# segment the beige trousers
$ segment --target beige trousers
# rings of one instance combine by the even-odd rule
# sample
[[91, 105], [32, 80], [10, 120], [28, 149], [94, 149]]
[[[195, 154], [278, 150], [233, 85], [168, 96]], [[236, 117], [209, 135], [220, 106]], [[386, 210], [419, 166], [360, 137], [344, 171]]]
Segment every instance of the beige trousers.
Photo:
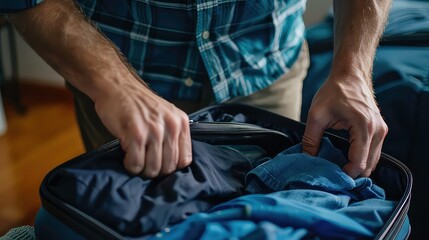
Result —
[[299, 121], [300, 119], [302, 100], [302, 94], [303, 80], [305, 79], [309, 65], [309, 54], [307, 44], [304, 44], [302, 48], [300, 56], [293, 66], [290, 71], [283, 75], [270, 86], [248, 96], [238, 97], [228, 101], [230, 103], [239, 103], [256, 106], [289, 118]]

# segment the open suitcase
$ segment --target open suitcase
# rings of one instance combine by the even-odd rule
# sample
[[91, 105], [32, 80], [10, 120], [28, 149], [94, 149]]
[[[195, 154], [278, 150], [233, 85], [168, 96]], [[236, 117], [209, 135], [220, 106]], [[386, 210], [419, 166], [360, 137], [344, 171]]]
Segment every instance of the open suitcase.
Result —
[[[115, 225], [109, 219], [130, 213], [133, 203], [120, 204], [119, 208], [114, 204], [108, 207], [112, 200], [110, 195], [88, 196], [93, 205], [89, 207], [83, 202], [71, 200], [70, 194], [75, 194], [73, 190], [79, 185], [62, 184], [65, 170], [83, 170], [87, 174], [91, 174], [94, 169], [103, 176], [115, 170], [120, 164], [123, 154], [118, 141], [113, 141], [97, 149], [77, 157], [60, 165], [47, 174], [40, 188], [42, 207], [39, 211], [35, 221], [36, 239], [148, 239], [161, 237], [159, 232], [149, 234], [137, 231], [131, 232], [123, 229], [130, 229], [122, 223]], [[286, 148], [300, 143], [306, 125], [254, 107], [237, 104], [222, 104], [205, 108], [190, 115], [192, 139], [206, 144], [224, 146], [236, 145], [241, 146], [257, 146], [263, 149], [269, 156], [274, 156]], [[407, 239], [411, 231], [407, 215], [410, 202], [412, 182], [412, 176], [408, 168], [399, 161], [383, 153], [377, 168], [371, 176], [374, 183], [384, 189], [386, 198], [396, 203], [392, 212], [376, 234], [375, 239]], [[348, 147], [348, 141], [340, 136], [327, 132], [325, 135], [335, 147], [347, 155]], [[85, 194], [90, 194], [87, 190], [101, 188], [94, 183], [94, 178], [85, 185], [86, 190]], [[98, 205], [107, 205], [102, 213], [95, 211]], [[114, 185], [111, 180], [103, 187]], [[119, 193], [119, 198], [124, 198], [123, 193]], [[131, 226], [135, 223], [124, 221]], [[222, 198], [215, 203], [223, 203]], [[111, 166], [108, 162], [117, 162]], [[255, 236], [247, 239], [259, 239]], [[162, 208], [158, 214], [163, 214]], [[132, 229], [145, 229], [141, 227]], [[316, 237], [307, 239], [320, 239]], [[147, 221], [144, 223], [153, 224]]]

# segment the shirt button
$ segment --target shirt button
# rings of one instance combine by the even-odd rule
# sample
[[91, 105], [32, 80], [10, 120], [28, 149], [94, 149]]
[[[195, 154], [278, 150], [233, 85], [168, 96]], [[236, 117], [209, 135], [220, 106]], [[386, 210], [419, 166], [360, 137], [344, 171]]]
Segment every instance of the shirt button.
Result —
[[202, 34], [202, 38], [206, 40], [210, 37], [210, 33], [208, 31], [204, 31]]
[[184, 83], [187, 87], [191, 87], [194, 83], [195, 82], [191, 79], [193, 78], [188, 77], [190, 78], [187, 78], [184, 82]]

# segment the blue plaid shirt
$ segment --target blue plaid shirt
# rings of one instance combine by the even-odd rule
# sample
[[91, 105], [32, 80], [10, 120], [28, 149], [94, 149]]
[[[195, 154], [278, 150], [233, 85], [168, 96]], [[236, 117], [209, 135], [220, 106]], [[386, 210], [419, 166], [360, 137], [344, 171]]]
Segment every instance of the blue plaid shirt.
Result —
[[[93, 21], [104, 34], [119, 47], [124, 55], [142, 78], [155, 91], [168, 100], [178, 99], [199, 100], [203, 82], [211, 82], [216, 102], [223, 102], [236, 96], [245, 96], [267, 87], [289, 70], [298, 57], [304, 38], [305, 29], [302, 17], [305, 7], [306, 0], [76, 0], [86, 16]], [[20, 0], [9, 1], [0, 0], [0, 9], [11, 10], [11, 4], [21, 8], [24, 4], [30, 6], [40, 1]]]

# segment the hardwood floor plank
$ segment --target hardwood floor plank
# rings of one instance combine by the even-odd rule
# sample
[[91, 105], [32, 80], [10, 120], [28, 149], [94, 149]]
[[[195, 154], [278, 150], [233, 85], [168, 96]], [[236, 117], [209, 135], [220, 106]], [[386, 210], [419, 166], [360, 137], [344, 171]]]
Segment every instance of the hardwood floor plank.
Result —
[[28, 84], [23, 84], [21, 88], [24, 105], [27, 107], [27, 112], [23, 115], [18, 114], [8, 101], [4, 100], [8, 129], [5, 135], [0, 137], [0, 236], [7, 232], [10, 228], [28, 224], [33, 225], [35, 215], [40, 206], [39, 187], [45, 175], [54, 167], [84, 152], [75, 118], [71, 94], [66, 89]]

